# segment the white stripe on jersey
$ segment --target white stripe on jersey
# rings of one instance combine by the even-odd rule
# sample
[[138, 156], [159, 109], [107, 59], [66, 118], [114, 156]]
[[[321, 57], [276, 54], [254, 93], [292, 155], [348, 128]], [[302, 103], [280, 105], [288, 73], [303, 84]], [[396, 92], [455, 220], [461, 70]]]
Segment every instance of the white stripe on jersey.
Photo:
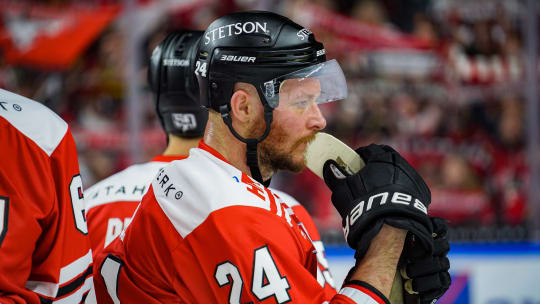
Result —
[[61, 285], [72, 280], [73, 279], [86, 271], [88, 267], [92, 264], [92, 252], [90, 249], [87, 254], [78, 259], [66, 266], [61, 269], [60, 272], [59, 285]]
[[279, 190], [273, 188], [269, 188], [271, 191], [279, 196], [281, 200], [291, 208], [300, 204], [297, 200], [290, 195], [286, 193]]
[[[58, 292], [59, 286], [70, 281], [75, 278], [85, 273], [88, 268], [92, 263], [92, 252], [90, 249], [87, 254], [81, 257], [68, 265], [61, 268], [60, 273], [59, 282], [55, 283], [42, 281], [30, 281], [30, 280], [26, 282], [26, 288], [40, 295], [50, 298], [55, 298]], [[84, 289], [87, 284], [88, 278], [93, 285], [92, 276], [89, 276], [82, 287], [79, 287], [79, 290]], [[90, 289], [89, 288], [84, 290], [86, 291]]]
[[[155, 197], [160, 206], [180, 235], [184, 238], [203, 222], [214, 211], [231, 206], [250, 206], [270, 210], [270, 202], [266, 190], [260, 193], [265, 199], [264, 201], [257, 196], [247, 190], [247, 185], [241, 182], [242, 172], [231, 165], [217, 158], [210, 153], [201, 149], [191, 149], [189, 157], [181, 161], [175, 161], [164, 168], [152, 181], [152, 185]], [[256, 182], [262, 190], [263, 186]]]
[[56, 296], [58, 289], [59, 284], [51, 283], [52, 282], [36, 281], [27, 281], [26, 284], [26, 288], [38, 294], [49, 298], [53, 298]]
[[49, 156], [51, 155], [63, 138], [67, 131], [68, 127], [67, 123], [61, 119], [58, 115], [48, 108], [40, 103], [19, 95], [0, 89], [0, 117], [4, 117], [8, 122], [43, 150]]
[[354, 301], [358, 304], [378, 304], [375, 300], [368, 295], [359, 290], [355, 288], [349, 287], [345, 287], [340, 290], [339, 294], [345, 295], [346, 296]]
[[64, 298], [54, 301], [53, 304], [71, 304], [80, 303], [83, 295], [87, 292], [89, 292], [92, 288], [93, 290], [93, 277], [89, 276], [85, 281], [83, 285], [75, 292], [72, 294]]

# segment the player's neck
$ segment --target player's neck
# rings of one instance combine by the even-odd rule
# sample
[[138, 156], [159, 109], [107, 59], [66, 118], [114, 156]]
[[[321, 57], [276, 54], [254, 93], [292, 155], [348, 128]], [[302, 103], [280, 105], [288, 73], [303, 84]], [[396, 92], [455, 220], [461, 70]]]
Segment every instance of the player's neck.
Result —
[[[222, 122], [221, 117], [213, 118], [209, 118], [204, 138], [204, 142], [219, 153], [232, 165], [247, 175], [252, 176], [249, 168], [246, 162], [246, 144], [237, 139], [230, 131], [226, 125]], [[261, 173], [266, 180], [271, 177], [274, 171], [262, 169], [261, 167]]]
[[192, 138], [184, 138], [169, 134], [168, 136], [169, 140], [168, 146], [162, 154], [166, 156], [173, 156], [188, 155], [190, 149], [198, 147], [199, 142], [201, 138], [200, 137]]

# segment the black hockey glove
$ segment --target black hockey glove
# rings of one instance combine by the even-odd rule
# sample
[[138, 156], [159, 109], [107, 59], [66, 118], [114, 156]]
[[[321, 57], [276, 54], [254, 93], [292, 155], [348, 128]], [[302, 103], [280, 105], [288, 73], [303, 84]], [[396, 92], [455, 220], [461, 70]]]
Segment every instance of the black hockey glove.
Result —
[[447, 255], [450, 249], [449, 243], [446, 236], [447, 232], [447, 225], [444, 219], [435, 217], [432, 218], [434, 242], [433, 251], [433, 255], [426, 255], [424, 251], [415, 240], [415, 237], [408, 238], [405, 243], [404, 250], [402, 256], [405, 262], [400, 271], [403, 278], [405, 292], [404, 295], [406, 303], [418, 303], [423, 304], [432, 303], [440, 298], [448, 289], [451, 282], [451, 278], [449, 272], [450, 264]]
[[391, 226], [406, 230], [415, 235], [425, 252], [431, 254], [433, 243], [431, 222], [427, 214], [427, 208], [430, 204], [431, 196], [429, 189], [421, 177], [395, 150], [388, 146], [372, 144], [355, 150], [365, 162], [365, 167], [355, 174], [349, 176], [335, 161], [330, 160], [325, 163], [323, 169], [324, 180], [332, 192], [332, 203], [341, 215], [345, 237], [350, 247], [356, 250], [355, 258], [359, 260], [365, 255], [372, 239], [376, 236], [385, 223]]

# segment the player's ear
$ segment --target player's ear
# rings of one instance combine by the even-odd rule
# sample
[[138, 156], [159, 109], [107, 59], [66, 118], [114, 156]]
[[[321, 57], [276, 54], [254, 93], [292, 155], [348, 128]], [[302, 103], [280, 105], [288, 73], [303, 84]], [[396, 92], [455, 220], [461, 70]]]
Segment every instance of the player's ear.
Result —
[[231, 98], [230, 104], [231, 108], [231, 114], [233, 121], [237, 121], [244, 124], [250, 121], [250, 115], [253, 110], [250, 104], [249, 99], [249, 92], [244, 88], [239, 86], [235, 86], [235, 90]]
[[252, 128], [255, 123], [260, 123], [263, 110], [262, 105], [258, 97], [257, 91], [253, 85], [246, 83], [236, 83], [233, 94], [230, 102], [231, 110], [230, 112], [234, 129], [241, 135], [244, 137], [248, 136]]

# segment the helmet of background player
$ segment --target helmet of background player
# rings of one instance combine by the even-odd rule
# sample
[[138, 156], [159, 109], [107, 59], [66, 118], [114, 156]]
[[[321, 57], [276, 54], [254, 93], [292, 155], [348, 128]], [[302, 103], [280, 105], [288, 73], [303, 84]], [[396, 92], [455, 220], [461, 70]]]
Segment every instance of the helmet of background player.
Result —
[[[339, 64], [334, 60], [326, 61], [324, 45], [316, 40], [312, 32], [283, 16], [271, 12], [251, 11], [230, 14], [215, 20], [204, 33], [199, 42], [199, 48], [195, 65], [195, 73], [198, 80], [202, 106], [219, 112], [234, 136], [247, 145], [247, 163], [254, 178], [261, 181], [256, 154], [256, 145], [268, 136], [274, 110], [279, 104], [279, 92], [286, 80], [297, 81], [307, 78], [316, 78], [320, 82], [321, 94], [317, 99], [318, 103], [342, 99], [346, 97], [347, 90], [345, 78]], [[256, 88], [264, 108], [264, 116], [266, 127], [264, 135], [259, 138], [242, 138], [233, 128], [229, 113], [230, 109], [230, 100], [236, 82], [250, 83]]]
[[165, 132], [184, 137], [199, 137], [203, 136], [208, 116], [207, 110], [200, 105], [198, 83], [194, 76], [194, 64], [197, 52], [197, 44], [203, 32], [183, 30], [171, 33], [155, 48], [152, 54], [148, 71], [148, 81], [152, 90], [156, 96], [156, 110], [162, 126]]

